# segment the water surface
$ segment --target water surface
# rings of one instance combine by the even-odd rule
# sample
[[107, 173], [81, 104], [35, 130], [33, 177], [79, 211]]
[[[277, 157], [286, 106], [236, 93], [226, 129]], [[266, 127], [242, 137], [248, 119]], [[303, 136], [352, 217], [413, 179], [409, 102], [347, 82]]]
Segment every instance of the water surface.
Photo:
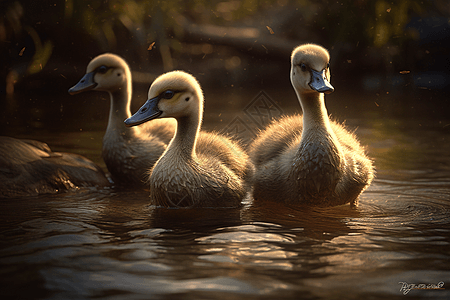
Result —
[[[347, 125], [354, 130], [367, 149], [377, 168], [377, 178], [362, 195], [357, 207], [309, 208], [254, 204], [249, 198], [242, 209], [163, 209], [149, 205], [148, 191], [84, 188], [65, 193], [18, 199], [2, 199], [0, 203], [0, 279], [3, 298], [18, 299], [255, 299], [374, 299], [383, 298], [398, 299], [411, 298], [448, 299], [450, 295], [450, 120], [425, 117], [398, 117], [369, 101], [358, 105], [347, 104], [337, 96], [326, 103], [337, 120], [347, 119]], [[72, 98], [65, 98], [58, 108], [39, 108], [39, 104], [23, 109], [22, 117], [9, 116], [2, 133], [47, 141], [54, 150], [81, 153], [105, 167], [100, 157], [101, 141], [106, 124], [108, 102], [105, 95], [91, 94], [81, 101], [83, 107], [71, 104]], [[243, 111], [260, 91], [245, 94], [236, 94], [233, 101], [223, 98], [220, 105], [206, 105], [204, 127], [221, 131], [239, 115], [252, 131], [257, 126]], [[410, 284], [437, 284], [444, 281], [443, 289], [402, 289], [402, 282]], [[295, 98], [291, 102], [277, 103], [286, 115], [299, 111]], [[245, 130], [240, 133], [245, 141], [252, 139], [252, 132]], [[88, 109], [92, 100], [98, 101], [94, 109]], [[218, 98], [217, 94], [205, 92], [207, 97]], [[272, 98], [277, 98], [272, 91], [264, 91]], [[22, 108], [26, 99], [16, 99]], [[58, 115], [49, 124], [48, 115]], [[286, 98], [295, 97], [288, 92]]]

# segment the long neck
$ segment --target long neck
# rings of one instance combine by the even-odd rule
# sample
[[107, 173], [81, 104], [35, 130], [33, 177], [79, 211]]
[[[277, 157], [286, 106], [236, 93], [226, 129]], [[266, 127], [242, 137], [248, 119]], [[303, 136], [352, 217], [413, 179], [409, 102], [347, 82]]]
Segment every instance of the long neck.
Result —
[[109, 92], [111, 101], [110, 107], [109, 118], [107, 129], [107, 133], [110, 133], [126, 135], [133, 133], [135, 130], [125, 127], [123, 121], [131, 116], [130, 108], [130, 104], [132, 95], [131, 87], [131, 83], [128, 84], [112, 92]]
[[338, 166], [340, 164], [342, 156], [342, 149], [334, 131], [332, 130], [331, 125], [324, 102], [324, 95], [321, 93], [300, 94], [299, 97], [303, 112], [303, 128], [300, 146], [297, 155], [300, 156], [304, 156], [306, 152], [311, 152], [306, 156], [313, 157], [321, 156], [323, 161], [323, 155], [327, 156], [334, 166]]
[[324, 93], [308, 93], [304, 94], [297, 94], [302, 108], [303, 114], [303, 133], [306, 133], [310, 130], [315, 130], [320, 129], [332, 134], [332, 131], [330, 125], [330, 121], [328, 117], [327, 110], [325, 106], [324, 97]]
[[295, 180], [299, 193], [311, 196], [312, 201], [327, 199], [334, 196], [336, 185], [346, 164], [346, 159], [342, 152], [341, 147], [331, 126], [324, 103], [324, 94], [310, 93], [300, 95], [300, 100], [303, 111], [303, 129], [301, 137], [301, 141], [295, 154], [292, 166], [290, 172], [291, 180]]
[[202, 118], [202, 111], [198, 110], [197, 114], [192, 114], [188, 116], [177, 118], [177, 129], [175, 135], [170, 144], [167, 150], [167, 154], [173, 154], [181, 158], [186, 159], [196, 159], [196, 154], [195, 149], [197, 136], [200, 130]]

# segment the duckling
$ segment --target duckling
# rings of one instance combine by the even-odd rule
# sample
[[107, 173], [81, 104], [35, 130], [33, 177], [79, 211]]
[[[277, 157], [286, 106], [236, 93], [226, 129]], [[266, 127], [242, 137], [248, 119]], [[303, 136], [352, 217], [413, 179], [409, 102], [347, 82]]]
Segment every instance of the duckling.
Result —
[[122, 186], [136, 186], [143, 187], [147, 178], [147, 172], [149, 167], [153, 166], [164, 151], [174, 134], [176, 126], [175, 120], [157, 120], [147, 123], [144, 127], [126, 128], [123, 124], [123, 120], [131, 116], [130, 107], [132, 95], [132, 79], [129, 67], [125, 60], [114, 54], [106, 53], [96, 57], [88, 64], [85, 76], [73, 87], [68, 91], [72, 95], [91, 90], [108, 92], [110, 96], [110, 108], [108, 125], [103, 140], [102, 156], [115, 184]]
[[286, 203], [325, 206], [331, 206], [357, 202], [358, 197], [370, 184], [374, 176], [374, 168], [372, 162], [365, 154], [365, 150], [360, 144], [354, 134], [346, 130], [344, 126], [329, 119], [324, 100], [324, 93], [328, 94], [335, 90], [330, 83], [329, 54], [327, 50], [320, 46], [312, 44], [298, 46], [292, 53], [290, 79], [299, 100], [304, 116], [297, 115], [284, 117], [271, 123], [267, 128], [263, 130], [250, 146], [249, 154], [255, 166], [256, 171], [253, 179], [254, 197], [255, 201], [262, 200], [282, 201]]
[[5, 136], [0, 136], [0, 198], [8, 198], [32, 196], [48, 193], [54, 193], [77, 187], [90, 187], [94, 186], [105, 187], [110, 184], [101, 168], [88, 159], [76, 154], [52, 152], [48, 145], [39, 141], [19, 139]]
[[135, 126], [156, 118], [175, 118], [177, 122], [177, 128], [174, 136], [166, 150], [151, 170], [149, 179], [150, 195], [154, 205], [168, 207], [238, 207], [247, 192], [248, 186], [245, 181], [252, 176], [253, 167], [246, 154], [238, 143], [225, 136], [214, 133], [200, 131], [203, 114], [203, 105], [204, 99], [202, 90], [197, 80], [191, 75], [182, 71], [173, 71], [162, 75], [155, 80], [149, 89], [147, 102], [131, 117], [124, 121], [127, 126]]

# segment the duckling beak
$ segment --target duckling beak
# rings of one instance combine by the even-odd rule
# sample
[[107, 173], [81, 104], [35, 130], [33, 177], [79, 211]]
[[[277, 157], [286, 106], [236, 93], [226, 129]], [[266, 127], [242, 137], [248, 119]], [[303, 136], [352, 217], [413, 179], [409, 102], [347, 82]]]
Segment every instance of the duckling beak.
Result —
[[160, 98], [159, 96], [155, 97], [147, 100], [145, 104], [133, 115], [129, 118], [124, 121], [125, 125], [125, 126], [130, 127], [134, 126], [139, 125], [148, 121], [156, 118], [160, 116], [163, 112], [158, 109], [158, 105]]
[[314, 90], [320, 93], [323, 93], [328, 94], [333, 92], [334, 88], [327, 79], [326, 76], [326, 69], [324, 69], [320, 72], [311, 69], [311, 80], [309, 84], [310, 87]]
[[70, 95], [74, 95], [82, 92], [90, 90], [96, 87], [98, 85], [97, 84], [94, 80], [94, 78], [95, 72], [86, 73], [83, 77], [76, 85], [69, 89], [69, 91], [68, 91]]

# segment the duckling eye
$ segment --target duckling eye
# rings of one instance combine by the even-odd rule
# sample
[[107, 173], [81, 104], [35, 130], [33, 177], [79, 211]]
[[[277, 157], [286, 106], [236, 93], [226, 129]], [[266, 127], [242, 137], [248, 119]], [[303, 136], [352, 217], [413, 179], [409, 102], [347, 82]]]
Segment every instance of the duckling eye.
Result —
[[327, 63], [327, 64], [326, 68], [329, 69], [330, 65], [330, 63]]
[[303, 72], [307, 71], [307, 67], [303, 62], [300, 66], [300, 67]]
[[107, 72], [108, 69], [109, 68], [103, 65], [101, 66], [97, 69], [98, 74], [99, 73], [104, 74]]
[[171, 99], [174, 95], [175, 93], [173, 91], [169, 90], [164, 92], [163, 92], [161, 96], [162, 98], [167, 99]]

